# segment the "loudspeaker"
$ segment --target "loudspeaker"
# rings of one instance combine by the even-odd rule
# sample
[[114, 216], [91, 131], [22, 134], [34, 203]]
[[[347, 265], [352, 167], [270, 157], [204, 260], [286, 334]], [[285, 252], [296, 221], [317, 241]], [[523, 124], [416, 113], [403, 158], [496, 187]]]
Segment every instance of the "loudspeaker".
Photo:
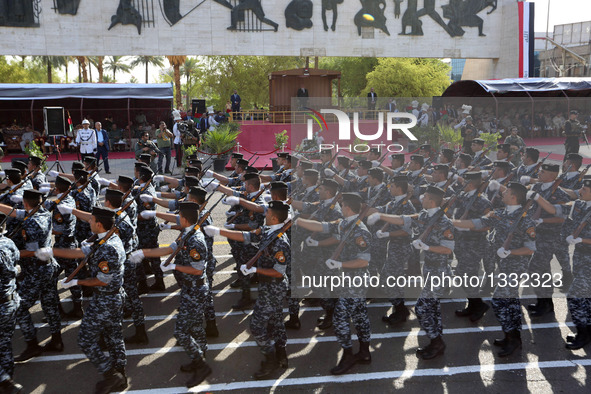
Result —
[[44, 126], [48, 136], [61, 136], [66, 135], [66, 125], [65, 112], [63, 107], [43, 107], [44, 122]]
[[206, 112], [206, 101], [203, 99], [193, 99], [192, 102], [192, 113], [194, 118], [196, 114], [202, 114]]

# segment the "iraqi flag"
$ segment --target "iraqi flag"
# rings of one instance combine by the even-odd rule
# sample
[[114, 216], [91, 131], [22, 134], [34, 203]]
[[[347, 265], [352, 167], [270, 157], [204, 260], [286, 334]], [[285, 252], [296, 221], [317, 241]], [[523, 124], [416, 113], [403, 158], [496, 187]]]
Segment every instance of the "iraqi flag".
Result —
[[73, 131], [73, 122], [70, 115], [69, 111], [68, 110], [68, 122], [70, 133], [74, 132]]
[[534, 73], [534, 42], [535, 38], [534, 27], [534, 3], [530, 2], [518, 2], [519, 22], [519, 78], [527, 78]]

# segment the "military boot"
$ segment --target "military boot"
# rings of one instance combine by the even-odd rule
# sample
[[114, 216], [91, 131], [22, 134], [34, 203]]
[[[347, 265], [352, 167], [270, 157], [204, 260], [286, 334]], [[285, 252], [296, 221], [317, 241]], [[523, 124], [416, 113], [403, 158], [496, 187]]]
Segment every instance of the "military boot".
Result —
[[207, 320], [205, 330], [207, 338], [208, 337], [219, 337], [219, 332], [216, 323], [216, 319], [211, 319], [213, 320]]
[[456, 310], [455, 315], [459, 317], [465, 317], [469, 316], [474, 312], [475, 304], [474, 298], [468, 298], [468, 304], [465, 308]]
[[5, 394], [3, 393], [10, 394], [16, 394], [21, 392], [23, 388], [23, 386], [15, 382], [10, 378], [1, 382], [0, 383], [0, 393]]
[[275, 350], [276, 358], [280, 367], [284, 369], [288, 367], [288, 360], [286, 352], [286, 347], [278, 346], [280, 345], [275, 344]]
[[387, 316], [383, 316], [381, 320], [390, 325], [395, 325], [406, 321], [411, 312], [408, 309], [404, 304], [405, 303], [400, 303], [395, 306], [395, 312]]
[[332, 375], [340, 375], [345, 373], [353, 367], [358, 361], [357, 357], [352, 353], [352, 348], [343, 348], [343, 354], [340, 361], [337, 366], [333, 367], [330, 371]]
[[531, 317], [540, 317], [546, 314], [554, 311], [554, 307], [553, 302], [551, 298], [538, 298], [537, 303], [528, 305], [528, 310]]
[[566, 343], [565, 348], [572, 350], [577, 350], [582, 348], [590, 342], [591, 342], [591, 337], [588, 330], [587, 326], [577, 326], [577, 333], [575, 337], [574, 337], [572, 341]]
[[148, 339], [144, 324], [141, 324], [143, 325], [135, 326], [135, 333], [133, 336], [127, 337], [123, 340], [127, 344], [140, 344], [144, 345], [149, 343], [149, 339]]
[[301, 327], [301, 323], [297, 314], [290, 314], [290, 319], [286, 322], [284, 323], [285, 327], [285, 328], [292, 329], [300, 329]]
[[251, 298], [250, 293], [250, 289], [245, 289], [247, 290], [243, 290], [242, 295], [238, 302], [232, 306], [233, 309], [237, 309], [241, 310], [246, 308], [249, 306], [254, 302]]
[[127, 381], [125, 377], [119, 372], [114, 368], [113, 368], [103, 374], [104, 379], [98, 382], [95, 387], [95, 394], [107, 394], [113, 391], [120, 391], [124, 390], [127, 386]]
[[506, 357], [512, 354], [516, 350], [521, 347], [522, 342], [520, 332], [519, 330], [512, 330], [507, 333], [505, 344], [502, 348], [498, 353], [499, 357]]
[[429, 360], [434, 358], [440, 355], [443, 355], [446, 347], [441, 335], [431, 340], [427, 346], [422, 348], [418, 348], [416, 352], [418, 357], [424, 360]]
[[494, 339], [493, 344], [495, 346], [503, 347], [506, 345], [508, 338], [507, 340], [508, 336], [507, 333], [504, 332], [504, 338], [502, 339]]
[[82, 319], [83, 315], [82, 302], [80, 301], [74, 301], [73, 304], [73, 308], [71, 312], [66, 313], [66, 317], [73, 318], [77, 320], [78, 320]]
[[272, 374], [275, 370], [279, 368], [279, 363], [276, 357], [274, 352], [270, 352], [265, 354], [265, 360], [261, 364], [261, 369], [254, 373], [254, 378], [258, 380], [264, 379]]
[[209, 365], [201, 358], [195, 363], [192, 377], [186, 382], [186, 387], [190, 388], [198, 385], [203, 382], [207, 376], [211, 374], [212, 371]]
[[488, 310], [490, 308], [488, 304], [487, 304], [480, 298], [475, 298], [471, 300], [473, 300], [474, 306], [472, 310], [472, 312], [469, 316], [469, 320], [472, 322], [475, 322], [481, 319]]
[[61, 333], [60, 332], [52, 334], [51, 340], [48, 343], [42, 347], [44, 352], [48, 351], [53, 352], [62, 352], [64, 349], [64, 345], [62, 341]]
[[363, 364], [370, 364], [371, 362], [371, 356], [370, 349], [369, 350], [370, 343], [369, 342], [359, 341], [359, 352], [355, 354], [358, 363]]
[[164, 291], [165, 289], [165, 285], [163, 279], [164, 278], [157, 278], [156, 277], [155, 282], [152, 286], [149, 287], [149, 291], [151, 292]]
[[14, 362], [22, 362], [30, 359], [37, 356], [41, 355], [43, 351], [42, 347], [38, 345], [37, 339], [35, 339], [26, 342], [27, 345], [25, 350], [19, 355], [14, 358]]
[[318, 322], [317, 327], [322, 330], [325, 330], [333, 326], [333, 316], [334, 310], [332, 309], [328, 309], [330, 310], [327, 310], [324, 316], [318, 319]]
[[147, 294], [149, 291], [149, 287], [146, 280], [143, 280], [139, 282], [138, 283], [137, 287], [138, 291], [138, 295]]

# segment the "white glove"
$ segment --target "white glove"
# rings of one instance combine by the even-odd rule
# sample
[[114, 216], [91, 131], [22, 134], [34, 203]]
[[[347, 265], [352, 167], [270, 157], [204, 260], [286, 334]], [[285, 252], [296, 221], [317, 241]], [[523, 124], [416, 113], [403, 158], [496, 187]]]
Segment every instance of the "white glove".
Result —
[[520, 183], [524, 185], [528, 185], [530, 183], [531, 179], [531, 177], [529, 176], [522, 176], [520, 179]]
[[171, 229], [171, 225], [169, 224], [164, 223], [160, 223], [159, 226], [159, 228], [162, 232], [162, 230], [166, 230]]
[[162, 193], [160, 192], [156, 192], [156, 197], [158, 198], [162, 198]]
[[148, 210], [140, 212], [140, 216], [144, 219], [150, 219], [155, 217], [156, 215], [156, 211]]
[[71, 281], [67, 282], [66, 283], [67, 277], [60, 282], [62, 288], [67, 289], [78, 285], [78, 280], [76, 279], [72, 279]]
[[[47, 182], [43, 182], [45, 183], [41, 183], [40, 186], [41, 187], [51, 187], [51, 183]], [[2, 175], [0, 171], [0, 176]]]
[[208, 178], [212, 178], [213, 176], [213, 171], [209, 170], [207, 170], [205, 174], [205, 177]]
[[272, 196], [269, 194], [264, 194], [263, 197], [264, 201], [268, 203], [269, 202], [272, 200]]
[[207, 185], [206, 190], [209, 194], [210, 193], [214, 191], [218, 188], [220, 182], [214, 181]]
[[567, 243], [570, 245], [575, 245], [582, 242], [582, 238], [581, 237], [575, 238], [571, 235], [569, 235], [566, 239]]
[[53, 256], [53, 252], [52, 248], [44, 247], [46, 248], [41, 248], [36, 251], [35, 252], [35, 257], [39, 259], [39, 260], [46, 261], [50, 260]]
[[164, 176], [162, 175], [155, 175], [153, 178], [154, 182], [155, 182], [159, 183], [164, 181]]
[[205, 226], [203, 229], [206, 234], [211, 237], [217, 236], [220, 235], [220, 231], [219, 227], [213, 226]]
[[101, 186], [109, 186], [112, 182], [113, 181], [103, 178], [98, 178], [98, 181]]
[[235, 228], [235, 224], [231, 224], [228, 223], [224, 224], [224, 227], [229, 230], [233, 230]]
[[173, 249], [173, 251], [177, 251], [176, 250], [178, 246], [176, 242], [177, 241], [173, 241], [170, 245], [169, 243], [169, 247]]
[[489, 181], [488, 190], [492, 192], [496, 192], [499, 190], [500, 190], [501, 185], [498, 181], [494, 180]]
[[430, 246], [426, 244], [422, 241], [418, 239], [412, 242], [412, 244], [415, 249], [427, 251], [430, 249]]
[[15, 203], [16, 204], [21, 203], [23, 200], [23, 196], [21, 195], [12, 195], [10, 198], [11, 202]]
[[257, 268], [255, 267], [247, 268], [246, 264], [244, 264], [240, 266], [240, 269], [243, 275], [247, 276], [251, 274], [253, 274], [257, 272]]
[[64, 204], [60, 204], [56, 206], [58, 210], [62, 215], [67, 214], [71, 214], [74, 208], [68, 206]]
[[44, 193], [42, 194], [46, 194], [50, 192], [51, 190], [51, 188], [49, 187], [40, 187], [39, 192]]
[[235, 215], [237, 213], [233, 211], [226, 211], [225, 213], [227, 217], [231, 217]]
[[149, 203], [153, 202], [153, 196], [152, 196], [148, 194], [143, 194], [139, 196], [141, 201], [143, 202], [147, 202]]
[[240, 201], [240, 198], [238, 197], [233, 196], [229, 196], [222, 200], [222, 202], [223, 204], [232, 206], [234, 205], [238, 205]]
[[172, 263], [166, 266], [165, 267], [164, 263], [161, 263], [160, 266], [161, 270], [164, 272], [175, 270], [176, 266], [176, 264], [172, 264]]
[[497, 255], [502, 259], [507, 258], [511, 253], [511, 251], [509, 250], [507, 250], [502, 247], [497, 250]]
[[130, 262], [136, 264], [141, 262], [144, 258], [144, 253], [142, 249], [140, 249], [131, 253], [129, 258]]
[[328, 169], [324, 169], [324, 172], [325, 176], [329, 177], [333, 177], [335, 174], [336, 173], [332, 170], [327, 168]]
[[380, 166], [380, 162], [377, 160], [373, 160], [375, 161], [371, 161], [373, 167], [378, 167]]
[[52, 171], [49, 171], [48, 175], [52, 177], [56, 177], [59, 176], [59, 172], [54, 170], [50, 170]]
[[6, 175], [4, 171], [0, 171], [0, 176], [3, 177]]
[[423, 194], [419, 196], [419, 199], [421, 203], [423, 202], [424, 198], [424, 194]]
[[101, 195], [106, 195], [107, 189], [108, 188], [102, 188], [99, 193]]
[[540, 225], [545, 222], [544, 221], [542, 218], [541, 218], [534, 220], [534, 222], [536, 225]]
[[388, 238], [390, 234], [389, 232], [383, 232], [382, 230], [378, 230], [376, 233], [376, 237], [379, 239]]
[[167, 186], [161, 186], [160, 188], [161, 192], [165, 192], [169, 191], [169, 187]]
[[367, 218], [367, 224], [371, 226], [375, 225], [379, 220], [380, 222], [381, 214], [377, 212], [376, 212], [372, 214]]
[[539, 197], [540, 199], [540, 194], [532, 190], [531, 190], [527, 192], [526, 196], [527, 200], [532, 199], [533, 197], [534, 201], [538, 201]]
[[313, 247], [317, 247], [319, 244], [319, 242], [318, 241], [313, 239], [309, 236], [310, 237], [307, 237], [305, 241], [307, 246]]
[[329, 259], [325, 261], [326, 266], [330, 269], [338, 269], [342, 267], [342, 262], [331, 259]]

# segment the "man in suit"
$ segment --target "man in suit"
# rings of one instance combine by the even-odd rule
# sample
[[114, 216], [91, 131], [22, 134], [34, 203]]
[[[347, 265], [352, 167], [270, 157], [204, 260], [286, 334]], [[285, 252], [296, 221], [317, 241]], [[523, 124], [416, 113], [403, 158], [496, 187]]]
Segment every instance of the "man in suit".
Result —
[[[375, 111], [377, 100], [377, 95], [374, 91], [374, 90], [373, 86], [367, 96], [368, 100], [368, 111]], [[371, 118], [375, 118], [372, 112], [370, 115]]]
[[106, 174], [111, 174], [108, 159], [108, 153], [110, 149], [109, 142], [109, 136], [106, 130], [103, 129], [101, 122], [96, 122], [95, 127], [97, 142], [97, 150], [96, 154], [97, 162], [102, 158]]
[[309, 95], [308, 91], [303, 84], [302, 84], [300, 88], [298, 89], [297, 94], [298, 99], [300, 108], [304, 108], [308, 105], [307, 103]]
[[[241, 97], [238, 95], [237, 90], [234, 89], [233, 94], [231, 97], [231, 100], [232, 112], [236, 112], [234, 113], [240, 112], [241, 102]], [[241, 119], [239, 116], [237, 119]]]
[[208, 131], [210, 124], [209, 125], [208, 114], [206, 113], [204, 113], [201, 118], [199, 124], [199, 126], [200, 134], [204, 134]]

